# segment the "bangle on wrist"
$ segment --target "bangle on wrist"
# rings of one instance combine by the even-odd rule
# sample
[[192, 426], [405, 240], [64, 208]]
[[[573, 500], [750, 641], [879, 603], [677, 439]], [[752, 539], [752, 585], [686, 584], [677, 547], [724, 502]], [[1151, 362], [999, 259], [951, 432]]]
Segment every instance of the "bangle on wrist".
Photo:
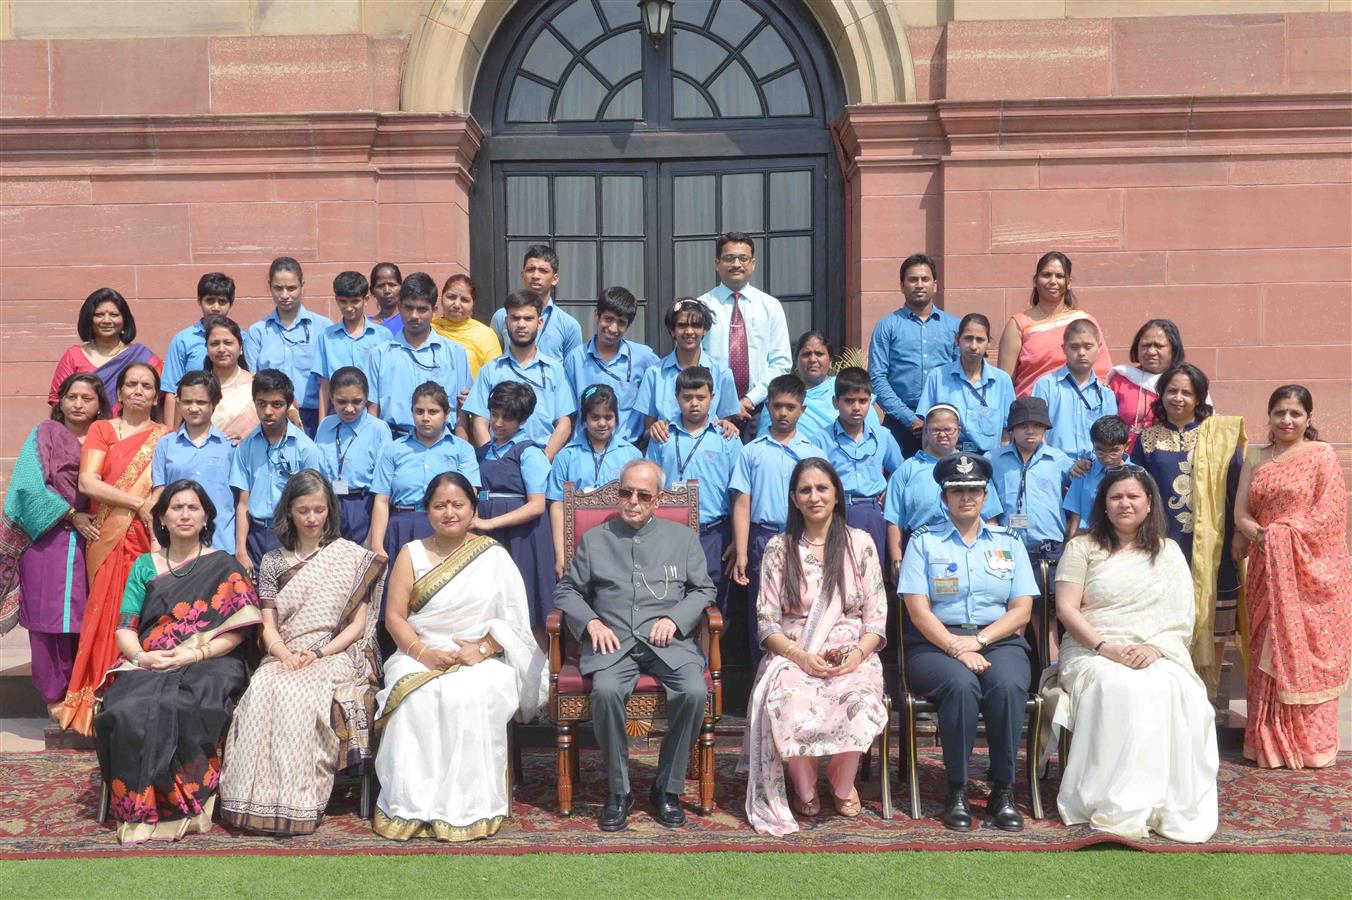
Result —
[[139, 667], [139, 661], [144, 652], [143, 650], [139, 650], [131, 657], [130, 661], [133, 666]]
[[266, 651], [269, 655], [273, 655], [272, 651], [274, 647], [280, 644], [285, 647], [284, 641], [281, 638], [269, 644]]
[[1100, 653], [1101, 648], [1107, 643], [1106, 639], [1099, 641], [1094, 647], [1093, 651], [1096, 655]]

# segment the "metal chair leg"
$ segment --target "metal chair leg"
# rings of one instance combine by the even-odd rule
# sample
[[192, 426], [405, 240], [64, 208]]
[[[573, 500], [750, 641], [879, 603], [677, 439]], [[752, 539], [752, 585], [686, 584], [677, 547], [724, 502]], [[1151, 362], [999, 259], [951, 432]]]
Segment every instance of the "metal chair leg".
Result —
[[890, 756], [891, 702], [890, 697], [884, 696], [885, 710], [887, 714], [887, 720], [879, 741], [879, 756], [880, 784], [882, 811], [881, 817], [885, 820], [890, 820], [894, 818], [894, 812], [891, 793]]
[[374, 772], [374, 765], [373, 760], [361, 775], [360, 784], [359, 814], [362, 819], [367, 821], [372, 820], [375, 795], [374, 784], [375, 777]]
[[1026, 766], [1031, 798], [1032, 817], [1039, 820], [1044, 817], [1040, 788], [1038, 755], [1041, 745], [1041, 735], [1043, 712], [1043, 698], [1036, 694], [1033, 714], [1034, 720], [1029, 730], [1028, 743], [1026, 750]]
[[96, 811], [96, 822], [103, 825], [107, 820], [109, 813], [111, 799], [110, 792], [110, 783], [100, 774], [100, 790], [98, 803]]
[[921, 807], [915, 713], [913, 701], [908, 694], [905, 700], [906, 707], [903, 728], [904, 751], [906, 759], [910, 815], [912, 819], [919, 819], [921, 815]]

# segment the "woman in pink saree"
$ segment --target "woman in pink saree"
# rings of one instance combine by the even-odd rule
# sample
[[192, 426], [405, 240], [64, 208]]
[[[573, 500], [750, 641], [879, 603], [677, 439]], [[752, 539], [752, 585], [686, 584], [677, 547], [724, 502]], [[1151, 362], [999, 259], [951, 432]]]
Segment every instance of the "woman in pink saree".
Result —
[[1334, 449], [1319, 439], [1309, 419], [1314, 405], [1308, 389], [1294, 384], [1277, 388], [1268, 403], [1271, 444], [1246, 455], [1235, 510], [1237, 530], [1234, 552], [1237, 561], [1248, 555], [1247, 591], [1249, 648], [1247, 675], [1248, 703], [1244, 755], [1263, 767], [1315, 768], [1333, 765], [1338, 752], [1337, 699], [1347, 686], [1352, 652], [1352, 569], [1346, 544], [1346, 486]]
[[1038, 260], [1029, 308], [1011, 318], [1000, 339], [997, 366], [1011, 376], [1017, 397], [1029, 396], [1036, 380], [1066, 364], [1062, 347], [1064, 330], [1072, 322], [1080, 318], [1091, 320], [1103, 338], [1094, 369], [1099, 378], [1107, 380], [1112, 366], [1103, 329], [1092, 315], [1076, 307], [1076, 297], [1070, 286], [1072, 264], [1068, 257], [1058, 251], [1049, 251]]
[[[799, 830], [793, 812], [809, 818], [821, 812], [817, 791], [819, 758], [828, 757], [827, 774], [836, 811], [846, 817], [858, 816], [861, 806], [854, 783], [860, 759], [887, 723], [882, 668], [876, 652], [885, 645], [886, 595], [876, 548], [868, 533], [845, 525], [844, 492], [838, 475], [825, 459], [807, 458], [796, 464], [789, 483], [790, 505], [786, 533], [772, 538], [765, 552], [757, 611], [760, 641], [765, 650], [749, 707], [749, 720], [738, 770], [749, 772], [745, 809], [750, 824], [759, 833], [782, 836]], [[785, 764], [793, 782], [794, 800], [788, 800], [784, 775]]]

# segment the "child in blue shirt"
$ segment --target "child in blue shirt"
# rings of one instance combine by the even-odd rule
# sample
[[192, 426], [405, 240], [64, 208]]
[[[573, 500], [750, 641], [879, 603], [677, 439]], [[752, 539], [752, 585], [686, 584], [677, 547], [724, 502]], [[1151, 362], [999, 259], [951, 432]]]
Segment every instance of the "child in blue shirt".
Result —
[[321, 334], [316, 354], [314, 373], [320, 382], [319, 407], [321, 421], [333, 408], [330, 382], [336, 370], [349, 366], [356, 367], [364, 373], [370, 371], [371, 351], [391, 341], [390, 332], [386, 327], [367, 318], [365, 310], [370, 295], [368, 282], [365, 276], [355, 271], [344, 271], [334, 278], [333, 285], [335, 303], [341, 313], [341, 321], [324, 329]]
[[714, 376], [705, 366], [690, 366], [676, 375], [675, 392], [680, 415], [667, 425], [665, 442], [651, 441], [645, 455], [663, 468], [666, 489], [690, 480], [698, 481], [701, 546], [705, 553], [708, 573], [715, 586], [717, 607], [726, 613], [729, 586], [724, 570], [732, 551], [729, 488], [732, 473], [743, 449], [739, 437], [726, 435], [709, 417], [714, 399]]
[[390, 429], [384, 421], [368, 413], [369, 385], [365, 374], [356, 366], [343, 366], [332, 372], [327, 385], [332, 397], [333, 414], [326, 417], [317, 429], [315, 441], [321, 455], [321, 472], [329, 480], [340, 505], [340, 530], [343, 537], [357, 543], [364, 543], [369, 532], [373, 498], [370, 490], [381, 451], [393, 440]]
[[1100, 339], [1097, 327], [1089, 319], [1077, 319], [1065, 327], [1062, 346], [1066, 361], [1065, 365], [1039, 378], [1033, 386], [1032, 395], [1045, 401], [1052, 425], [1045, 442], [1083, 464], [1073, 474], [1081, 475], [1088, 470], [1092, 446], [1090, 431], [1092, 424], [1103, 416], [1117, 414], [1117, 395], [1095, 374], [1094, 365], [1100, 353]]
[[1065, 541], [1069, 541], [1074, 535], [1089, 531], [1091, 513], [1101, 482], [1107, 468], [1121, 465], [1126, 454], [1131, 431], [1125, 420], [1116, 415], [1106, 415], [1095, 421], [1090, 430], [1095, 460], [1089, 472], [1085, 475], [1072, 480], [1063, 502], [1066, 519]]
[[319, 381], [313, 375], [314, 364], [320, 333], [334, 323], [330, 320], [307, 309], [303, 302], [303, 274], [300, 264], [292, 257], [278, 257], [271, 262], [268, 274], [268, 284], [275, 308], [268, 316], [251, 325], [245, 335], [244, 355], [253, 369], [275, 368], [287, 376], [292, 385], [305, 433], [312, 436], [319, 422]]
[[1008, 374], [988, 362], [986, 355], [990, 340], [990, 323], [985, 315], [978, 313], [969, 313], [960, 320], [957, 338], [959, 358], [930, 371], [923, 384], [917, 409], [926, 410], [939, 403], [951, 404], [959, 411], [963, 432], [957, 449], [987, 454], [1000, 446], [1005, 427], [1005, 415], [1016, 397], [1012, 381]]
[[[178, 383], [185, 373], [206, 368], [205, 322], [212, 317], [228, 317], [234, 301], [235, 283], [229, 276], [216, 271], [202, 275], [197, 284], [197, 301], [202, 314], [200, 319], [176, 334], [171, 341], [164, 360], [160, 387], [164, 400], [164, 419], [169, 428], [176, 428], [180, 421], [176, 406], [176, 394]], [[217, 522], [216, 535], [221, 533], [221, 522]]]
[[681, 414], [676, 398], [675, 382], [680, 372], [693, 366], [702, 366], [709, 370], [713, 379], [713, 398], [711, 402], [709, 416], [726, 436], [737, 436], [741, 431], [730, 418], [741, 413], [741, 407], [732, 373], [704, 351], [702, 341], [713, 325], [713, 312], [701, 301], [692, 297], [677, 298], [664, 317], [664, 323], [672, 339], [673, 350], [647, 371], [640, 386], [637, 407], [644, 413], [646, 433], [650, 440], [661, 443], [667, 440], [667, 430], [670, 423], [677, 420]]
[[634, 295], [624, 287], [608, 287], [598, 297], [595, 312], [595, 331], [591, 339], [571, 352], [564, 361], [564, 370], [574, 397], [580, 401], [581, 395], [590, 385], [605, 384], [616, 392], [619, 405], [619, 419], [617, 430], [619, 436], [632, 443], [638, 442], [644, 432], [644, 412], [637, 408], [639, 389], [647, 370], [659, 363], [656, 353], [645, 344], [623, 339], [637, 313], [638, 304]]
[[152, 507], [165, 486], [182, 479], [193, 480], [203, 487], [216, 509], [211, 546], [232, 555], [236, 552], [235, 500], [230, 484], [230, 472], [234, 446], [211, 422], [212, 415], [221, 398], [221, 388], [216, 376], [199, 368], [186, 372], [178, 382], [176, 397], [183, 424], [179, 429], [163, 437], [156, 445], [152, 460], [152, 486], [156, 493], [151, 502]]

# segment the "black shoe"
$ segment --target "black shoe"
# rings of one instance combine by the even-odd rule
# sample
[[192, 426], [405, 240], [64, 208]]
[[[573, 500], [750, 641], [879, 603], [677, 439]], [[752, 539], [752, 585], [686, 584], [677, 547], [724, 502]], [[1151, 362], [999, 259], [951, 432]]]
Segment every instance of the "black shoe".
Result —
[[1004, 831], [1017, 832], [1023, 830], [1023, 820], [1014, 803], [1010, 785], [992, 784], [992, 790], [986, 805], [987, 823], [991, 826]]
[[941, 821], [946, 829], [961, 832], [969, 832], [972, 828], [972, 820], [967, 793], [967, 787], [965, 783], [961, 784], [950, 784]]
[[598, 819], [598, 826], [600, 830], [608, 832], [620, 831], [625, 828], [628, 816], [633, 809], [634, 801], [632, 793], [610, 795]]
[[685, 824], [686, 817], [679, 800], [679, 795], [658, 790], [655, 785], [650, 792], [650, 799], [652, 803], [654, 817], [657, 822], [667, 827], [678, 827]]

